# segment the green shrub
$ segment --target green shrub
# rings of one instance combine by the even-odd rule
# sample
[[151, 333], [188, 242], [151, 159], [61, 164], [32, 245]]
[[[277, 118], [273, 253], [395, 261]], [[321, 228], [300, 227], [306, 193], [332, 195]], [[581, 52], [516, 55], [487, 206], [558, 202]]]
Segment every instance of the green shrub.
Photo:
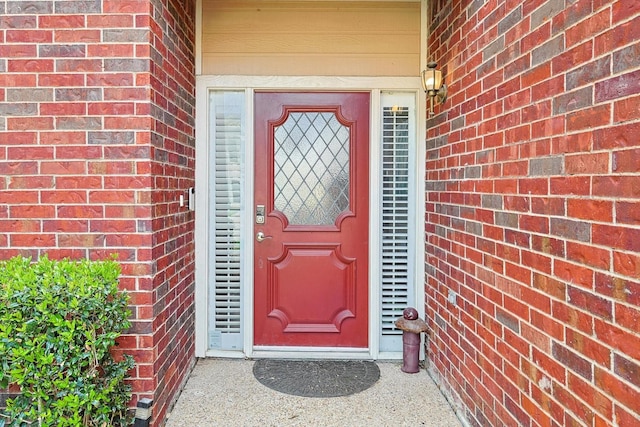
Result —
[[132, 357], [126, 355], [119, 361], [114, 360], [110, 351], [116, 340], [129, 326], [128, 296], [118, 290], [119, 265], [114, 261], [53, 261], [44, 257], [32, 264], [29, 258], [16, 257], [6, 261], [0, 261], [0, 387], [5, 388], [11, 383], [20, 387], [20, 396], [7, 401], [4, 421], [0, 416], [0, 425], [22, 426], [25, 421], [40, 426], [128, 426], [133, 422], [127, 409], [131, 398], [131, 389], [124, 381], [134, 363]]

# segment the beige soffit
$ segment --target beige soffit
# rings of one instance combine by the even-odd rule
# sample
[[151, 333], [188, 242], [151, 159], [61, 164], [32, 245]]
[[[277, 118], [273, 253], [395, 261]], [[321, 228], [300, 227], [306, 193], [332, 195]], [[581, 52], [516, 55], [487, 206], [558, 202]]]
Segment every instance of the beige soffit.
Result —
[[420, 38], [421, 10], [419, 1], [276, 1], [202, 0], [202, 75], [248, 75], [281, 76], [300, 75], [355, 76], [417, 76], [420, 69]]

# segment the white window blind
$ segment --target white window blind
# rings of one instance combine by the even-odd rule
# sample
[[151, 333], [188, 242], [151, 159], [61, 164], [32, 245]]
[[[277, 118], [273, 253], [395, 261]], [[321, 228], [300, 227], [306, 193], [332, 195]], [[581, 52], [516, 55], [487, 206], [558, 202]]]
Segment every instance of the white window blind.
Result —
[[382, 222], [381, 245], [381, 325], [380, 351], [402, 351], [401, 331], [395, 328], [394, 321], [401, 316], [405, 308], [414, 304], [415, 287], [413, 273], [413, 250], [410, 243], [410, 238], [415, 232], [413, 222], [415, 207], [413, 194], [415, 177], [410, 159], [415, 159], [415, 120], [413, 95], [409, 94], [403, 96], [396, 94], [385, 97], [383, 93], [382, 104], [382, 172], [381, 218]]
[[210, 118], [209, 122], [211, 151], [212, 155], [210, 165], [216, 170], [210, 175], [213, 181], [210, 186], [210, 227], [213, 231], [211, 267], [209, 301], [210, 310], [209, 323], [209, 349], [231, 350], [242, 348], [241, 303], [240, 212], [241, 208], [242, 144], [244, 136], [244, 92], [213, 91], [210, 95]]

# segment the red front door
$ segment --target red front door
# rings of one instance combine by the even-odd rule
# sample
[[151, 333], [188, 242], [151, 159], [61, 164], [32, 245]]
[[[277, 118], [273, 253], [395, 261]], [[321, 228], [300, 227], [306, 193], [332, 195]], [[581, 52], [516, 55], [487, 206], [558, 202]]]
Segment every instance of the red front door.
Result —
[[254, 268], [254, 344], [258, 346], [291, 346], [368, 348], [368, 176], [370, 95], [366, 93], [301, 93], [257, 92], [255, 96], [255, 129]]

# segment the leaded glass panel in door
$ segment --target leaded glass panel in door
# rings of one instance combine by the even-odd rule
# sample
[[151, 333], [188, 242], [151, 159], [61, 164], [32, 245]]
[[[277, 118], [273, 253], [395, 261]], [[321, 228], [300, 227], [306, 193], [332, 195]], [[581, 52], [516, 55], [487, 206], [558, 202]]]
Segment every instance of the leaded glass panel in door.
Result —
[[285, 215], [290, 225], [333, 225], [340, 214], [349, 208], [349, 189], [350, 185], [349, 168], [349, 151], [350, 131], [348, 127], [340, 123], [334, 112], [291, 112], [283, 124], [274, 128], [274, 207]]

